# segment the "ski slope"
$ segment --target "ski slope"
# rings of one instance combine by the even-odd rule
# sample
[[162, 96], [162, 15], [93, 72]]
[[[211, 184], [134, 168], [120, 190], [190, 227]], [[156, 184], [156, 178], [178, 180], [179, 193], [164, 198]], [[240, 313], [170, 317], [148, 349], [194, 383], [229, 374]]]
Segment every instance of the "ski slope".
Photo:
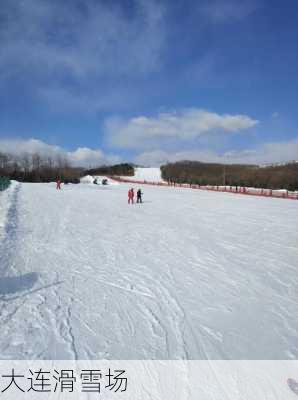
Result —
[[160, 168], [146, 168], [138, 167], [134, 169], [134, 176], [122, 177], [128, 180], [144, 181], [151, 182], [161, 182], [163, 181], [161, 177], [161, 172]]
[[0, 194], [3, 228], [0, 237], [0, 316], [1, 320], [0, 357], [6, 359], [298, 359], [298, 328], [297, 309], [298, 287], [298, 202], [165, 187], [143, 187], [144, 204], [127, 205], [127, 186], [68, 185], [56, 192], [54, 184], [15, 184], [5, 193]]

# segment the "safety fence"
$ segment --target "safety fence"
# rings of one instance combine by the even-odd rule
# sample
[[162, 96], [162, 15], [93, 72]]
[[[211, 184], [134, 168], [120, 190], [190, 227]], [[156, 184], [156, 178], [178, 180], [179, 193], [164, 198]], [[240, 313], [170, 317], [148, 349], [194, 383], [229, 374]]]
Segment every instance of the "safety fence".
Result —
[[9, 187], [10, 183], [10, 179], [7, 177], [1, 177], [0, 175], [0, 192], [3, 191]]
[[143, 180], [132, 180], [114, 176], [111, 178], [119, 182], [143, 185], [163, 186], [168, 187], [186, 188], [211, 191], [232, 193], [246, 195], [258, 196], [267, 197], [282, 198], [287, 199], [298, 200], [298, 191], [290, 191], [283, 189], [278, 190], [270, 189], [255, 188], [251, 187], [229, 186], [199, 185], [195, 184], [187, 184], [160, 182], [155, 182]]

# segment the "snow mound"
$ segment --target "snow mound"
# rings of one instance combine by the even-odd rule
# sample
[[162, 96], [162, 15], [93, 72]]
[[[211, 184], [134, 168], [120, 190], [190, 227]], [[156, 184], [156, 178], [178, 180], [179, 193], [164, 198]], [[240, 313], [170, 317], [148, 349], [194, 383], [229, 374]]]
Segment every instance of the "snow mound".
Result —
[[84, 176], [84, 177], [80, 179], [80, 183], [89, 184], [94, 182], [94, 177], [90, 175], [88, 175]]

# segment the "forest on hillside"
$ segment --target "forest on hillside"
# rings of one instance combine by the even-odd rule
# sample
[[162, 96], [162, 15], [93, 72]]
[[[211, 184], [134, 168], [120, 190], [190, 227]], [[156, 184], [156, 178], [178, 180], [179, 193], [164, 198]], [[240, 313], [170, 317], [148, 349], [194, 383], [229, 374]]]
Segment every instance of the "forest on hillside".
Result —
[[204, 163], [193, 161], [182, 161], [168, 164], [161, 166], [162, 177], [165, 181], [172, 182], [205, 185], [223, 185], [278, 189], [298, 190], [298, 163], [294, 162], [283, 165], [260, 166], [254, 165], [228, 164]]

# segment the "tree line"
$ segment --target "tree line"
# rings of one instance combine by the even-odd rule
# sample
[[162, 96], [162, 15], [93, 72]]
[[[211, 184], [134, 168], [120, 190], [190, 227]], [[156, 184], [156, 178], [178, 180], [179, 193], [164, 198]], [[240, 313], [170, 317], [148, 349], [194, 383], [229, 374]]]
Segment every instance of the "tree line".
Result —
[[4, 176], [23, 182], [51, 182], [60, 179], [67, 183], [78, 183], [82, 172], [82, 168], [76, 168], [72, 167], [66, 157], [60, 155], [54, 156], [43, 156], [37, 153], [31, 154], [14, 155], [0, 152], [0, 176]]
[[87, 170], [83, 168], [73, 167], [67, 158], [63, 155], [45, 156], [38, 153], [31, 154], [25, 153], [21, 155], [17, 155], [0, 152], [0, 176], [4, 176], [22, 182], [52, 182], [59, 179], [66, 183], [79, 183], [81, 177], [87, 174], [93, 175], [122, 176], [134, 176], [134, 168], [132, 164], [125, 163], [109, 166], [104, 165], [97, 168]]
[[134, 168], [133, 164], [126, 163], [122, 163], [120, 164], [112, 165], [110, 166], [106, 165], [91, 169], [85, 171], [85, 173], [90, 175], [113, 176], [134, 176]]
[[260, 166], [254, 165], [247, 165], [233, 164], [229, 165], [216, 163], [205, 163], [193, 161], [181, 161], [161, 166], [162, 178], [170, 183], [183, 183], [203, 185], [210, 185], [219, 186], [223, 185], [277, 189], [298, 190], [298, 162], [293, 162], [283, 165]]

